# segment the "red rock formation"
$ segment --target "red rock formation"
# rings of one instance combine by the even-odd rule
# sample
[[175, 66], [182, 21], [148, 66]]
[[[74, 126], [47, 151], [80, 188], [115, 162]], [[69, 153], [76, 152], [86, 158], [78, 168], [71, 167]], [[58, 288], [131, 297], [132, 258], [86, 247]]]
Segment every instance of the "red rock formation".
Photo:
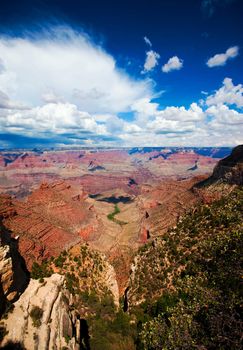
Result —
[[179, 217], [188, 209], [197, 204], [201, 199], [197, 193], [192, 190], [192, 186], [206, 177], [200, 176], [190, 179], [178, 181], [172, 180], [164, 181], [154, 186], [143, 186], [142, 189], [141, 200], [142, 204], [141, 206], [146, 214], [143, 220], [143, 229], [141, 239], [145, 240], [149, 229], [149, 235], [152, 237], [163, 234], [170, 227], [176, 224]]
[[[39, 186], [40, 183], [45, 181], [52, 182], [61, 179], [68, 179], [73, 183], [77, 183], [81, 180], [86, 190], [93, 194], [113, 189], [117, 187], [136, 195], [140, 192], [138, 186], [147, 182], [151, 183], [166, 176], [183, 176], [190, 177], [196, 170], [196, 174], [208, 172], [210, 173], [217, 160], [209, 157], [201, 156], [192, 151], [165, 150], [131, 154], [125, 150], [67, 150], [65, 151], [25, 152], [8, 153], [4, 152], [0, 153], [0, 167], [3, 172], [0, 175], [0, 187], [1, 193], [8, 193], [16, 195], [22, 199]], [[195, 161], [198, 161], [196, 168]]]
[[132, 194], [136, 192], [137, 191], [137, 187], [136, 185], [130, 186], [129, 184], [130, 178], [126, 176], [120, 175], [113, 175], [108, 173], [106, 174], [95, 174], [97, 173], [90, 175], [85, 175], [81, 177], [73, 178], [72, 178], [68, 180], [72, 183], [80, 183], [87, 192], [91, 194], [96, 194], [111, 190], [120, 189]]
[[96, 217], [93, 212], [89, 210], [89, 203], [84, 199], [88, 196], [83, 192], [80, 186], [77, 194], [77, 188], [72, 187], [64, 181], [52, 184], [42, 184], [39, 189], [35, 191], [29, 196], [25, 202], [18, 201], [6, 196], [0, 196], [0, 213], [4, 218], [3, 223], [7, 229], [9, 229], [13, 236], [19, 236], [19, 249], [21, 254], [24, 258], [29, 269], [30, 269], [34, 260], [40, 261], [53, 255], [57, 255], [63, 250], [79, 242], [82, 238], [81, 232], [86, 230], [90, 235], [95, 228]]
[[14, 206], [11, 199], [11, 196], [2, 194], [0, 197], [0, 218], [9, 218], [13, 217], [16, 213]]

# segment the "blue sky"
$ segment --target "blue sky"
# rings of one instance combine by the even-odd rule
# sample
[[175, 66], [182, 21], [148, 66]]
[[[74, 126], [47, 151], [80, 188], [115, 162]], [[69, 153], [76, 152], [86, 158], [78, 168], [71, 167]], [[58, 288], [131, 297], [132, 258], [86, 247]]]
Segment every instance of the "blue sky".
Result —
[[178, 1], [172, 0], [128, 1], [36, 0], [10, 1], [1, 4], [0, 13], [0, 148], [17, 147], [81, 145], [88, 146], [231, 146], [243, 142], [243, 66], [242, 58], [243, 26], [242, 22], [243, 4], [241, 0], [196, 0]]

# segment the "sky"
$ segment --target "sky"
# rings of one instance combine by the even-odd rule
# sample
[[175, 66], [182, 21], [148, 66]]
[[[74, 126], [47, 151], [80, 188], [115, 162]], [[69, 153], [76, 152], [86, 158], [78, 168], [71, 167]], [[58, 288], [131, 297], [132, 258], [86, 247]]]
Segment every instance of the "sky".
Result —
[[0, 8], [0, 149], [11, 148], [102, 146], [106, 147], [185, 146], [234, 146], [243, 142], [243, 0], [237, 0], [96, 0], [2, 0]]

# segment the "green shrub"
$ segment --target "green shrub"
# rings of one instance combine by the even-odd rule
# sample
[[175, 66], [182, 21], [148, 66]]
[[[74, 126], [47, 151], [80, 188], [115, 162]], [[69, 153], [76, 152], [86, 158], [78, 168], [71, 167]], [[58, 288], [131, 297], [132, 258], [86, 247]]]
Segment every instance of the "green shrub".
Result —
[[66, 259], [66, 256], [64, 256], [60, 255], [59, 257], [54, 260], [54, 263], [56, 267], [62, 268], [64, 263]]
[[40, 327], [43, 314], [43, 310], [39, 307], [37, 306], [33, 306], [32, 310], [30, 312], [30, 317], [32, 318], [33, 326], [36, 327]]
[[53, 274], [53, 270], [51, 269], [47, 260], [46, 260], [39, 264], [37, 262], [33, 262], [32, 268], [31, 271], [31, 278], [36, 279], [44, 278], [45, 277], [49, 277]]

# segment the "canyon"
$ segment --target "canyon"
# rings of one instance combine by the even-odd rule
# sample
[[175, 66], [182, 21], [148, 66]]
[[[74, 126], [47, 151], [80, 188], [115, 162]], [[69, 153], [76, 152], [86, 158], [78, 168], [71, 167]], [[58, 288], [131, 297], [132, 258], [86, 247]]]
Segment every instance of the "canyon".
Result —
[[[17, 311], [9, 315], [5, 324], [8, 334], [5, 338], [5, 344], [10, 340], [21, 341], [27, 349], [34, 348], [42, 336], [56, 348], [79, 349], [81, 339], [76, 336], [80, 327], [79, 314], [84, 319], [91, 317], [91, 341], [92, 349], [102, 349], [94, 335], [95, 327], [101, 327], [93, 317], [102, 314], [97, 300], [117, 312], [123, 299], [123, 310], [131, 309], [140, 303], [137, 288], [144, 288], [139, 280], [144, 263], [139, 256], [147, 246], [156, 260], [156, 251], [169, 230], [173, 230], [187, 213], [203, 203], [207, 205], [218, 199], [225, 193], [233, 191], [235, 187], [242, 184], [242, 149], [235, 149], [229, 157], [231, 149], [155, 148], [137, 148], [135, 149], [93, 149], [71, 150], [17, 150], [13, 152], [0, 151], [0, 192], [1, 244], [0, 258], [2, 294], [6, 300], [13, 302]], [[23, 323], [24, 332], [37, 334], [30, 344], [28, 338], [13, 335], [10, 330], [15, 316], [25, 319], [31, 318], [30, 314], [20, 309], [23, 302], [29, 305], [28, 310], [37, 306], [44, 310], [42, 327], [35, 330], [29, 321], [28, 325]], [[54, 310], [50, 311], [50, 307], [44, 304], [39, 295], [48, 292], [48, 288], [64, 290], [64, 296], [56, 294], [55, 300], [70, 300], [69, 304], [60, 301]], [[23, 269], [26, 277], [21, 278], [22, 284], [17, 291], [12, 274], [14, 263], [20, 277]], [[59, 325], [64, 323], [76, 325], [68, 327], [76, 330], [68, 333], [58, 329]], [[124, 336], [122, 341], [127, 342], [126, 349], [135, 349], [130, 338]], [[53, 342], [52, 328], [59, 334], [58, 344]], [[23, 259], [21, 265], [15, 263], [17, 254]], [[57, 321], [54, 325], [50, 312], [55, 314]], [[35, 295], [37, 300], [34, 304], [30, 299], [30, 295]], [[62, 314], [58, 313], [58, 307], [64, 310]], [[35, 274], [39, 281], [33, 280]], [[90, 304], [91, 296], [95, 301]], [[148, 264], [153, 265], [148, 258]], [[29, 283], [29, 273], [32, 277]]]
[[[141, 149], [94, 150], [32, 151], [0, 152], [0, 188], [1, 192], [0, 203], [0, 214], [3, 218], [3, 223], [13, 237], [18, 237], [19, 252], [24, 258], [29, 272], [34, 261], [40, 262], [53, 256], [58, 256], [62, 251], [80, 243], [88, 242], [91, 248], [103, 252], [116, 270], [120, 294], [124, 293], [128, 279], [131, 261], [136, 250], [149, 240], [164, 233], [169, 227], [173, 226], [184, 212], [201, 199], [198, 193], [192, 191], [193, 185], [207, 177], [212, 171], [218, 160], [217, 156], [223, 150], [211, 149]], [[113, 212], [115, 204], [119, 210], [114, 219], [110, 220], [109, 215]], [[226, 155], [230, 149], [225, 149]]]

